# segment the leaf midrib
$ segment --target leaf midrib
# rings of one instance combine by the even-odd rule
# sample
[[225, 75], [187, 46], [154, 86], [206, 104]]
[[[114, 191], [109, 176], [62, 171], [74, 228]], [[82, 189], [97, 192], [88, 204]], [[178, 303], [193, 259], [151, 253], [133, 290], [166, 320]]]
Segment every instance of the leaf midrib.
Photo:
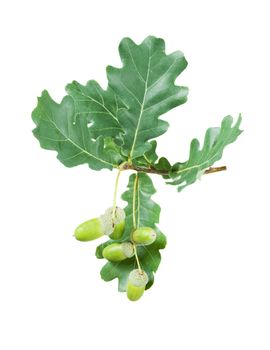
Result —
[[[165, 72], [153, 83], [148, 87], [149, 76], [151, 63], [151, 59], [154, 55], [150, 55], [150, 47], [149, 50], [148, 65], [146, 79], [143, 79], [143, 78], [137, 67], [130, 49], [129, 45], [128, 44], [128, 48], [130, 56], [132, 60], [132, 62], [139, 77], [139, 79], [145, 82], [145, 89], [143, 98], [142, 102], [138, 101], [140, 104], [140, 112], [137, 125], [135, 131], [134, 137], [130, 153], [131, 160], [134, 152], [140, 126], [143, 115], [144, 112], [149, 109], [153, 107], [154, 106], [151, 106], [146, 109], [144, 109], [145, 105], [146, 95], [149, 89], [153, 88], [160, 80], [164, 78], [169, 71], [175, 64], [178, 60], [176, 58], [173, 62]], [[166, 100], [170, 98], [172, 97], [170, 96], [165, 99]], [[161, 103], [165, 101], [163, 101], [158, 102]]]
[[144, 106], [147, 92], [148, 88], [148, 82], [149, 78], [150, 66], [151, 61], [150, 50], [149, 52], [148, 65], [146, 78], [145, 81], [145, 89], [143, 99], [141, 105], [140, 112], [136, 128], [132, 145], [130, 155], [131, 160], [133, 155], [135, 147], [135, 146], [137, 139], [141, 121], [144, 110]]

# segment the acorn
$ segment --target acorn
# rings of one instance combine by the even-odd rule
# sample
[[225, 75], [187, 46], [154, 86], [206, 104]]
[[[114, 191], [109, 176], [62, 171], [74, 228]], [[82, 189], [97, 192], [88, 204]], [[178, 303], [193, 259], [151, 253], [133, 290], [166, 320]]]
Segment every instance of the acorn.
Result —
[[92, 219], [84, 222], [78, 226], [75, 230], [74, 235], [77, 240], [82, 241], [89, 241], [94, 240], [104, 235], [104, 232], [100, 218], [94, 218]]
[[113, 219], [113, 207], [109, 207], [101, 217], [104, 233], [104, 234], [109, 236], [111, 239], [116, 240], [120, 239], [123, 235], [125, 227], [125, 213], [123, 209], [119, 207], [115, 207], [115, 215]]
[[134, 255], [134, 251], [133, 244], [129, 242], [125, 242], [123, 243], [113, 243], [109, 245], [104, 248], [102, 253], [104, 258], [110, 261], [117, 262], [130, 258]]
[[90, 220], [84, 222], [78, 226], [75, 230], [74, 235], [77, 240], [82, 241], [90, 241], [98, 238], [104, 235], [108, 235], [111, 238], [115, 240], [121, 238], [124, 232], [125, 226], [125, 213], [122, 208], [116, 207], [115, 212], [115, 217], [113, 220], [113, 208], [111, 207], [105, 211], [105, 213], [98, 218], [94, 218]]
[[116, 240], [120, 239], [123, 235], [125, 227], [125, 221], [121, 221], [120, 223], [114, 225], [114, 227], [113, 231], [109, 236], [111, 239]]
[[153, 243], [156, 239], [157, 236], [155, 231], [150, 227], [139, 227], [141, 228], [137, 228], [132, 234], [132, 241], [137, 244], [140, 245], [149, 245]]
[[127, 296], [130, 301], [135, 301], [139, 300], [142, 296], [145, 290], [145, 286], [146, 286], [149, 280], [147, 273], [144, 271], [139, 269], [135, 269], [130, 272], [128, 279], [127, 288]]

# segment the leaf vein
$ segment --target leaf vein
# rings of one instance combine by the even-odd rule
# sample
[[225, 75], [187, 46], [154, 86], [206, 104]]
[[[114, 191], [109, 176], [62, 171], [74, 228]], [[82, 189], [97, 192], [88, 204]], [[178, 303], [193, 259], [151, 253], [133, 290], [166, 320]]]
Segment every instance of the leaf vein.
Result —
[[109, 162], [101, 158], [97, 157], [91, 153], [86, 150], [82, 148], [69, 137], [66, 136], [61, 129], [59, 129], [57, 125], [54, 120], [53, 120], [46, 114], [49, 121], [52, 123], [59, 133], [63, 135], [66, 139], [66, 141], [68, 141], [84, 153], [93, 158], [103, 163], [111, 165], [113, 167], [116, 165], [114, 164]]

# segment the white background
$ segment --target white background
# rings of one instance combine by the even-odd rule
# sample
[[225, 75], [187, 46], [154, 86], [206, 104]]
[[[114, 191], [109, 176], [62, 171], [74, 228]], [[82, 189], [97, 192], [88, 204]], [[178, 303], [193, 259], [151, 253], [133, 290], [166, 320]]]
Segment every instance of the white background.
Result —
[[[1, 2], [0, 16], [1, 48], [1, 112], [1, 193], [1, 221], [0, 264], [1, 273], [0, 348], [4, 350], [93, 349], [127, 349], [165, 348], [189, 350], [258, 350], [270, 350], [270, 295], [269, 272], [270, 267], [269, 182], [269, 84], [270, 80], [269, 19], [268, 1], [92, 1], [9, 1]], [[243, 133], [235, 144], [229, 146], [219, 164], [228, 166], [227, 172], [204, 176], [202, 180], [178, 194], [175, 188], [165, 185], [162, 179], [152, 176], [158, 191], [154, 198], [162, 207], [160, 227], [169, 238], [153, 288], [137, 303], [130, 303], [124, 294], [117, 292], [117, 282], [106, 283], [99, 278], [99, 271], [104, 263], [94, 257], [96, 241], [84, 244], [73, 240], [73, 229], [81, 222], [103, 212], [112, 202], [115, 173], [90, 171], [86, 165], [68, 169], [57, 160], [54, 152], [42, 150], [31, 132], [34, 126], [30, 117], [38, 96], [45, 87], [58, 103], [63, 96], [65, 84], [75, 79], [82, 83], [95, 78], [106, 88], [105, 65], [121, 66], [116, 46], [123, 37], [128, 36], [139, 43], [149, 34], [165, 38], [168, 53], [181, 49], [190, 65], [176, 82], [190, 87], [189, 102], [167, 114], [165, 118], [172, 127], [159, 140], [158, 152], [174, 161], [186, 159], [190, 140], [194, 137], [202, 138], [207, 127], [218, 126], [224, 116], [230, 114], [236, 118], [240, 111], [243, 115]], [[129, 174], [123, 174], [120, 190], [125, 190]]]

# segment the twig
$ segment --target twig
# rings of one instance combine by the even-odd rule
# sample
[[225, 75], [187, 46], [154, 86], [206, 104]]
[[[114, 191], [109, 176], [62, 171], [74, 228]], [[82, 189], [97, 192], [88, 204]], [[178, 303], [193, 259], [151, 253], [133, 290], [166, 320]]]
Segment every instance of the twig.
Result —
[[[142, 172], [160, 175], [166, 176], [170, 174], [169, 173], [167, 170], [161, 170], [151, 167], [140, 167], [126, 162], [122, 169], [125, 170], [134, 170], [138, 172]], [[207, 169], [204, 171], [204, 175], [213, 173], [227, 170], [227, 167], [225, 166], [221, 166], [219, 167], [211, 167]]]

